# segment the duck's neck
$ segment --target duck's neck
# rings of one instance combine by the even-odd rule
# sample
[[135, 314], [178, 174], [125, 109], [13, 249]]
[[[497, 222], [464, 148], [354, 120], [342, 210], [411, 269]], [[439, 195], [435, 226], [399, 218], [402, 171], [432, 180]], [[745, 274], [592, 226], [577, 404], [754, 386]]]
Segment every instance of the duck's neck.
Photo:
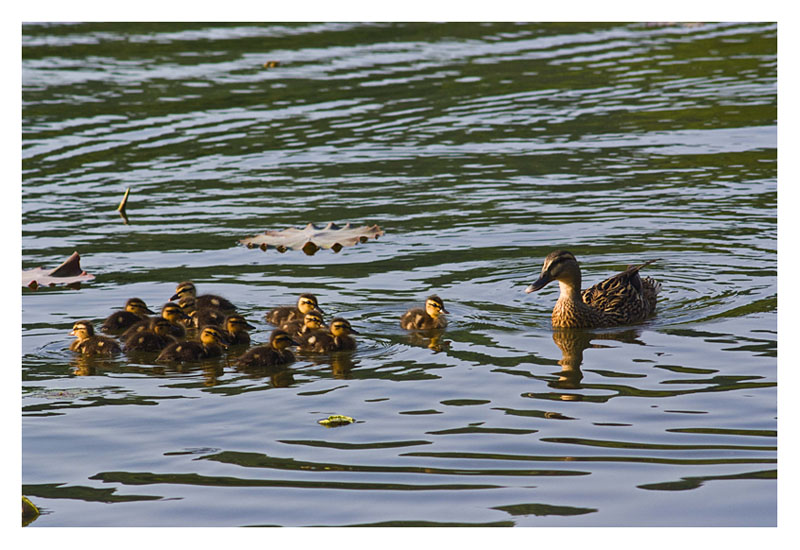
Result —
[[558, 301], [565, 301], [583, 303], [581, 296], [580, 279], [579, 277], [576, 282], [574, 279], [570, 280], [558, 280], [560, 288], [560, 295]]

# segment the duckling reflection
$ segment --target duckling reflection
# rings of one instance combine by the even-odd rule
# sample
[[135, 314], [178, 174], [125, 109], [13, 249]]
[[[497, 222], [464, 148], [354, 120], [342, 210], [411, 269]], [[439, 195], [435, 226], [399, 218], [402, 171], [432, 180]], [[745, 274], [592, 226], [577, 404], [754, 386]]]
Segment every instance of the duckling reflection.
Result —
[[408, 334], [407, 339], [410, 345], [429, 348], [436, 353], [448, 350], [451, 345], [451, 341], [443, 338], [442, 330], [428, 330], [426, 331], [415, 331]]

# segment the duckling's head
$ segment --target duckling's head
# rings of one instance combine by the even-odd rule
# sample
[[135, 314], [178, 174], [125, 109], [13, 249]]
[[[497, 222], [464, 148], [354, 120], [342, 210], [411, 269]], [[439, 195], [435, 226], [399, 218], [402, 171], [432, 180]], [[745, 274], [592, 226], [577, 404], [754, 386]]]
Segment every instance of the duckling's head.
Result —
[[573, 254], [564, 250], [557, 250], [550, 253], [545, 259], [539, 279], [527, 287], [525, 291], [527, 293], [538, 291], [552, 281], [557, 280], [565, 285], [580, 290], [581, 276], [579, 265]]
[[270, 346], [279, 351], [280, 351], [292, 345], [299, 345], [291, 337], [287, 332], [281, 329], [273, 330], [270, 336]]
[[148, 314], [153, 314], [154, 312], [150, 310], [147, 306], [144, 301], [139, 298], [132, 298], [126, 301], [125, 310], [138, 316], [142, 317]]
[[339, 336], [346, 335], [350, 333], [359, 334], [350, 324], [345, 318], [338, 317], [331, 320], [330, 327], [330, 332], [335, 336]]
[[205, 345], [215, 344], [226, 349], [228, 348], [229, 342], [227, 338], [223, 333], [221, 327], [211, 326], [206, 326], [201, 330], [200, 337], [200, 341]]
[[435, 319], [444, 313], [449, 313], [444, 306], [443, 300], [437, 295], [432, 295], [426, 299], [425, 305], [425, 309], [428, 314]]
[[181, 300], [181, 298], [188, 296], [196, 297], [196, 288], [194, 284], [190, 281], [184, 281], [179, 284], [176, 288], [175, 294], [170, 298], [171, 301], [176, 300]]
[[227, 331], [232, 334], [243, 332], [254, 329], [255, 327], [248, 323], [242, 315], [236, 314], [230, 314], [225, 320], [225, 326]]
[[191, 315], [192, 313], [196, 311], [196, 300], [194, 296], [187, 294], [180, 298], [178, 304], [179, 306], [187, 316]]
[[71, 336], [76, 336], [78, 340], [82, 341], [94, 336], [94, 329], [92, 324], [88, 321], [79, 321], [74, 324], [72, 330], [69, 334]]
[[172, 325], [170, 321], [163, 317], [156, 317], [151, 320], [150, 325], [150, 330], [159, 336], [165, 337], [169, 335], [172, 329]]
[[304, 319], [304, 326], [310, 329], [314, 330], [321, 329], [323, 322], [323, 317], [320, 311], [315, 309], [310, 311], [305, 314]]
[[173, 302], [168, 302], [162, 307], [161, 314], [162, 317], [172, 323], [180, 323], [190, 318], [189, 315], [177, 304]]
[[325, 313], [319, 307], [317, 299], [315, 295], [309, 293], [305, 293], [300, 295], [297, 304], [297, 308], [304, 314], [316, 309], [321, 313]]

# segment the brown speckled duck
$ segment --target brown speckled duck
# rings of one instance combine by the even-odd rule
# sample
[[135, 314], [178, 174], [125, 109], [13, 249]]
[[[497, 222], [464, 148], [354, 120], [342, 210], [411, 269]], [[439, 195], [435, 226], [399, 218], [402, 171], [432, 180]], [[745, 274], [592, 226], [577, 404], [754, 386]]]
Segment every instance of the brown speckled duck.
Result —
[[139, 298], [132, 298], [126, 301], [124, 310], [114, 312], [105, 320], [101, 328], [102, 332], [113, 334], [120, 334], [135, 324], [142, 320], [146, 319], [148, 314], [155, 313], [149, 309], [143, 300]]
[[254, 326], [248, 323], [242, 315], [238, 314], [231, 314], [226, 317], [224, 323], [226, 334], [230, 346], [239, 345], [249, 345], [251, 341], [250, 335], [247, 331], [255, 328]]
[[208, 326], [202, 329], [200, 333], [200, 341], [186, 340], [179, 341], [169, 345], [160, 353], [156, 360], [160, 362], [179, 362], [198, 361], [209, 358], [222, 356], [223, 348], [227, 348], [228, 344], [223, 331], [220, 327]]
[[280, 328], [286, 331], [293, 339], [298, 340], [302, 339], [307, 334], [316, 330], [325, 329], [323, 317], [317, 309], [307, 312], [302, 320], [296, 320], [284, 323]]
[[269, 344], [255, 347], [250, 349], [237, 359], [236, 365], [240, 367], [256, 367], [263, 368], [284, 366], [295, 361], [294, 355], [288, 346], [297, 344], [286, 331], [280, 329], [276, 329], [271, 333]]
[[300, 350], [318, 353], [324, 353], [347, 350], [354, 350], [356, 347], [356, 341], [349, 334], [359, 334], [352, 327], [348, 321], [340, 317], [332, 319], [328, 330], [318, 330], [307, 333], [302, 339], [300, 343]]
[[177, 340], [171, 335], [172, 327], [172, 323], [163, 317], [153, 317], [148, 322], [147, 327], [143, 330], [131, 333], [125, 341], [124, 348], [126, 352], [138, 351], [147, 352], [157, 352], [161, 351]]
[[557, 250], [550, 253], [545, 259], [539, 279], [526, 288], [526, 293], [537, 291], [552, 281], [557, 280], [560, 286], [560, 295], [552, 312], [552, 325], [556, 328], [592, 328], [618, 326], [643, 321], [654, 312], [656, 305], [656, 297], [662, 286], [659, 282], [649, 277], [640, 277], [639, 270], [655, 261], [651, 260], [638, 265], [630, 266], [624, 271], [605, 280], [581, 292], [581, 273], [579, 265], [573, 254], [564, 250]]
[[284, 306], [276, 308], [266, 314], [266, 321], [274, 325], [279, 327], [286, 323], [297, 320], [302, 320], [307, 312], [317, 309], [321, 313], [325, 312], [319, 308], [317, 297], [313, 294], [305, 293], [299, 296], [296, 306]]
[[121, 352], [121, 348], [115, 340], [101, 335], [95, 335], [93, 325], [88, 321], [79, 321], [73, 324], [72, 330], [69, 334], [77, 339], [71, 343], [69, 349], [87, 356], [110, 356]]
[[401, 318], [401, 328], [408, 330], [417, 330], [440, 329], [445, 328], [447, 324], [447, 320], [443, 314], [449, 313], [445, 308], [443, 301], [438, 295], [432, 295], [426, 299], [425, 308], [413, 308], [407, 311]]
[[227, 313], [235, 313], [236, 307], [229, 301], [222, 297], [210, 294], [200, 295], [198, 297], [195, 285], [189, 281], [183, 281], [177, 287], [175, 293], [170, 299], [172, 301], [177, 300], [182, 303], [189, 295], [195, 299], [197, 309], [212, 308]]

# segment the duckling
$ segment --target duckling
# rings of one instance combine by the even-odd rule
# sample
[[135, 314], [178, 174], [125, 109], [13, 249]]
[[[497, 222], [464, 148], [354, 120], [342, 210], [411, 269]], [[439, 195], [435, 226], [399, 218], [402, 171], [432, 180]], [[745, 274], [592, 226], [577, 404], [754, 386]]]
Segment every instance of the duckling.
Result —
[[325, 329], [322, 314], [317, 309], [307, 312], [302, 320], [297, 320], [284, 323], [280, 328], [284, 330], [294, 339], [302, 339], [307, 334], [316, 330]]
[[324, 311], [319, 308], [318, 301], [315, 295], [308, 293], [304, 293], [299, 296], [296, 306], [282, 306], [274, 309], [266, 314], [266, 318], [267, 322], [279, 327], [288, 322], [303, 319], [305, 314], [315, 309], [324, 314]]
[[118, 334], [126, 330], [136, 323], [147, 318], [147, 314], [155, 313], [149, 309], [143, 300], [136, 298], [132, 298], [126, 301], [124, 310], [118, 311], [109, 316], [104, 322], [101, 328], [102, 332], [113, 334]]
[[276, 329], [271, 332], [269, 344], [251, 348], [246, 352], [237, 360], [236, 365], [240, 367], [277, 367], [285, 365], [295, 361], [295, 357], [291, 350], [287, 349], [290, 345], [298, 345], [285, 330]]
[[72, 342], [69, 348], [72, 351], [78, 352], [84, 355], [99, 356], [108, 356], [122, 352], [120, 347], [115, 340], [101, 335], [95, 335], [93, 325], [88, 321], [79, 321], [73, 324], [72, 330], [69, 334], [76, 337], [76, 340]]
[[210, 325], [213, 326], [224, 327], [225, 324], [226, 314], [220, 310], [212, 308], [197, 308], [189, 314], [191, 325], [197, 328]]
[[208, 308], [218, 309], [224, 313], [235, 313], [236, 307], [228, 300], [219, 296], [209, 294], [197, 296], [195, 285], [189, 281], [184, 281], [177, 286], [175, 294], [169, 300], [181, 300], [187, 296], [195, 297], [197, 309]]
[[228, 347], [228, 343], [223, 331], [219, 327], [211, 326], [206, 326], [201, 330], [200, 337], [200, 341], [196, 341], [184, 340], [173, 343], [166, 347], [155, 360], [161, 362], [173, 362], [196, 361], [221, 356], [223, 349]]
[[232, 314], [227, 316], [224, 323], [226, 331], [226, 336], [231, 346], [236, 345], [249, 345], [251, 341], [250, 336], [247, 331], [256, 328], [248, 323], [242, 315], [238, 314]]
[[539, 279], [527, 287], [525, 292], [529, 293], [539, 290], [553, 280], [558, 280], [560, 287], [560, 294], [552, 313], [552, 326], [556, 328], [588, 328], [616, 326], [643, 321], [655, 311], [657, 295], [661, 288], [661, 283], [649, 277], [640, 278], [639, 270], [655, 261], [651, 260], [638, 265], [629, 266], [626, 270], [603, 281], [581, 292], [581, 273], [579, 265], [573, 254], [564, 250], [557, 250], [550, 253], [545, 259]]
[[148, 325], [145, 329], [131, 334], [125, 341], [124, 348], [126, 352], [136, 351], [153, 352], [157, 352], [161, 351], [169, 345], [176, 342], [176, 339], [170, 334], [173, 326], [168, 320], [162, 317], [155, 317], [149, 320]]
[[[186, 331], [182, 321], [191, 318], [182, 309], [180, 306], [172, 302], [168, 302], [161, 308], [161, 317], [170, 323], [169, 335], [177, 339], [185, 337]], [[146, 330], [150, 327], [151, 319], [145, 318], [136, 323], [126, 330], [119, 338], [123, 341], [127, 341], [133, 335], [139, 332]]]
[[445, 308], [443, 301], [438, 295], [432, 295], [426, 299], [424, 310], [421, 308], [413, 308], [408, 310], [401, 318], [401, 328], [408, 330], [419, 330], [440, 329], [445, 328], [447, 324], [447, 319], [441, 314], [447, 314], [449, 313]]
[[360, 334], [353, 329], [348, 321], [340, 317], [331, 320], [329, 331], [321, 330], [312, 331], [305, 336], [300, 343], [300, 349], [306, 351], [321, 353], [346, 350], [354, 350], [356, 347], [356, 341], [348, 334]]

